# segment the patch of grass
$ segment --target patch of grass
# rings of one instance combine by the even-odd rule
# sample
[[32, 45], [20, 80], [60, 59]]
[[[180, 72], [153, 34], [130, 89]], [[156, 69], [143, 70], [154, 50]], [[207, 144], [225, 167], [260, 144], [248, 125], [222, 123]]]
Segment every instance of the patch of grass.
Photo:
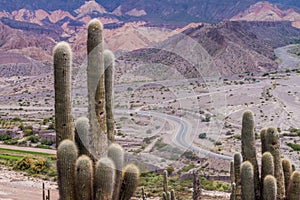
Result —
[[300, 151], [300, 145], [299, 144], [287, 143], [287, 145], [293, 149], [295, 151]]

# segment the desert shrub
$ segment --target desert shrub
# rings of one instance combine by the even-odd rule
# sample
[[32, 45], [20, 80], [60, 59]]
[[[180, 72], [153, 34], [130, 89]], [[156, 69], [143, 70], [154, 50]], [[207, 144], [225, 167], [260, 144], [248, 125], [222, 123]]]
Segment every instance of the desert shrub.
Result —
[[11, 136], [8, 134], [2, 134], [4, 135], [0, 135], [0, 141], [3, 141], [11, 139]]
[[207, 136], [207, 134], [205, 133], [200, 133], [198, 137], [201, 139], [205, 139]]

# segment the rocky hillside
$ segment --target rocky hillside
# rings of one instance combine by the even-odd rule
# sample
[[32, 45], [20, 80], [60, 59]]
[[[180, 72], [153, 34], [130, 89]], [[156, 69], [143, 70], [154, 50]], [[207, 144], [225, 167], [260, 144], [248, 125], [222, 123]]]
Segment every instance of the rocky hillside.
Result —
[[[173, 69], [184, 77], [188, 78], [199, 77], [205, 67], [209, 69], [209, 73], [216, 71], [223, 76], [228, 77], [232, 75], [246, 72], [257, 73], [261, 73], [276, 69], [278, 64], [275, 61], [274, 48], [292, 43], [300, 37], [300, 29], [294, 28], [287, 22], [240, 22], [229, 21], [213, 25], [204, 25], [186, 30], [184, 34], [175, 36], [165, 41], [159, 46], [152, 48], [135, 50], [119, 58], [121, 64], [128, 66], [132, 66], [130, 73], [138, 75], [142, 68], [149, 71], [148, 67], [154, 67], [159, 68], [158, 63], [162, 68], [167, 66], [168, 70]], [[203, 63], [203, 60], [208, 62], [208, 68], [207, 63]], [[191, 54], [190, 58], [187, 54]]]
[[249, 8], [242, 12], [230, 19], [234, 21], [240, 20], [251, 21], [288, 21], [292, 22], [292, 25], [298, 28], [300, 28], [300, 12], [296, 12], [298, 11], [294, 9], [285, 9], [281, 8], [276, 4], [272, 4], [268, 2], [260, 2], [250, 6]]

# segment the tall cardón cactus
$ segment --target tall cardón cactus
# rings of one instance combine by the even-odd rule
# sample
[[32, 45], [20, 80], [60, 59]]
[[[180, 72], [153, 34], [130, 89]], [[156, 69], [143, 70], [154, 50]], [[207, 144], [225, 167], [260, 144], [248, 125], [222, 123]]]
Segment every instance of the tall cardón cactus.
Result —
[[90, 140], [91, 144], [91, 148], [96, 157], [102, 157], [105, 153], [107, 149], [108, 145], [107, 130], [106, 118], [105, 89], [104, 72], [103, 35], [103, 25], [98, 19], [94, 19], [89, 22], [88, 29], [87, 49], [88, 57], [87, 75], [88, 79], [88, 100], [89, 110], [90, 136], [92, 139]]
[[254, 177], [255, 197], [256, 199], [260, 199], [260, 184], [259, 175], [258, 164], [256, 154], [255, 141], [254, 124], [254, 120], [253, 113], [249, 110], [248, 110], [244, 112], [242, 120], [242, 132], [241, 136], [242, 140], [242, 151], [243, 161], [248, 161], [252, 164], [254, 172]]
[[[89, 23], [88, 32], [88, 66], [87, 70], [88, 78], [88, 83], [89, 113], [88, 118], [82, 117], [76, 120], [75, 131], [75, 143], [73, 135], [74, 134], [71, 110], [71, 75], [70, 68], [72, 59], [71, 52], [69, 45], [65, 43], [59, 43], [54, 51], [54, 60], [56, 81], [55, 94], [57, 98], [55, 102], [55, 107], [57, 111], [55, 115], [57, 122], [61, 123], [61, 130], [59, 123], [57, 126], [58, 141], [57, 158], [58, 180], [60, 199], [69, 200], [91, 200], [95, 199], [112, 200], [128, 200], [133, 196], [139, 181], [139, 170], [135, 165], [131, 164], [123, 168], [124, 162], [124, 151], [120, 145], [112, 144], [109, 148], [108, 143], [109, 137], [113, 137], [113, 135], [108, 136], [106, 116], [105, 92], [112, 96], [113, 94], [113, 84], [105, 90], [105, 84], [103, 42], [103, 27], [99, 20], [95, 19]], [[113, 55], [109, 52], [109, 59], [113, 61]], [[113, 76], [113, 67], [111, 67], [110, 75]], [[110, 105], [112, 110], [112, 97], [109, 97], [111, 103]], [[112, 124], [114, 115], [110, 115]], [[111, 76], [110, 81], [114, 82]], [[79, 154], [77, 147], [79, 145]]]
[[57, 147], [62, 140], [67, 139], [73, 140], [73, 129], [71, 109], [72, 109], [71, 96], [71, 82], [72, 60], [72, 52], [70, 47], [68, 43], [64, 42], [60, 42], [55, 46], [54, 51], [53, 61], [54, 65], [54, 72], [55, 106], [55, 114], [56, 136], [56, 141]]

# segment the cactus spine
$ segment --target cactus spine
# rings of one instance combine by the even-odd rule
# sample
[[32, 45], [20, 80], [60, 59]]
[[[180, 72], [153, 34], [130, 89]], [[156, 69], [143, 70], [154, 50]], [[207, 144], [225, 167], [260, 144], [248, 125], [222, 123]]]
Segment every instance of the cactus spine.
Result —
[[241, 168], [241, 184], [242, 196], [242, 200], [255, 200], [255, 196], [254, 179], [254, 171], [251, 162], [247, 161], [246, 161], [242, 163]]
[[55, 97], [55, 109], [56, 143], [57, 147], [62, 140], [67, 139], [73, 140], [72, 119], [71, 110], [72, 106], [71, 101], [71, 81], [72, 59], [72, 54], [71, 49], [68, 43], [64, 42], [60, 42], [55, 46], [54, 51], [54, 73]]
[[136, 189], [138, 185], [139, 179], [139, 173], [140, 175], [139, 169], [135, 166], [136, 165], [130, 164], [125, 167], [123, 175], [123, 179], [121, 189], [120, 196], [119, 200], [128, 200], [133, 196]]
[[279, 137], [276, 129], [271, 127], [267, 129], [266, 138], [266, 150], [270, 152], [273, 156], [274, 162], [274, 177], [276, 178], [277, 182], [277, 199], [279, 200], [283, 200], [285, 196], [285, 192], [284, 177], [281, 160], [280, 149]]
[[113, 195], [112, 200], [118, 200], [119, 198], [119, 194], [122, 182], [122, 170], [124, 163], [124, 151], [122, 147], [119, 144], [113, 143], [109, 146], [108, 151], [108, 157], [112, 159], [112, 160], [115, 164], [115, 180], [114, 191]]
[[113, 106], [113, 97], [114, 91], [113, 93], [114, 79], [114, 59], [115, 61], [114, 55], [111, 51], [107, 50], [105, 50], [104, 53], [104, 58], [105, 78], [105, 90], [106, 112], [107, 128], [108, 140], [112, 142], [114, 141], [114, 125]]
[[94, 198], [92, 197], [93, 191], [93, 163], [91, 159], [87, 156], [86, 155], [82, 155], [77, 159], [76, 163], [75, 178], [76, 176], [75, 185], [75, 191], [79, 191], [81, 192], [76, 192], [76, 195], [77, 199], [84, 200], [90, 200]]
[[60, 199], [69, 200], [75, 200], [75, 165], [78, 154], [77, 152], [77, 148], [73, 141], [67, 139], [62, 141], [58, 147], [57, 152], [57, 162], [58, 178], [58, 182]]
[[288, 196], [288, 188], [290, 179], [292, 172], [292, 166], [289, 160], [286, 159], [282, 159], [282, 164], [284, 176], [284, 180], [286, 192], [286, 196]]
[[115, 174], [115, 168], [114, 164], [112, 160], [108, 158], [101, 158], [97, 163], [96, 165], [94, 179], [94, 183], [95, 199], [100, 200], [110, 200], [112, 197], [113, 190], [114, 186]]
[[268, 175], [264, 178], [263, 185], [264, 185], [263, 188], [263, 200], [276, 200], [277, 196], [277, 189], [276, 180], [273, 175]]
[[89, 112], [90, 134], [92, 146], [91, 147], [98, 158], [104, 156], [107, 149], [108, 143], [107, 137], [106, 135], [107, 131], [106, 122], [105, 99], [104, 65], [103, 46], [103, 26], [99, 20], [94, 19], [89, 22], [88, 28], [88, 38], [87, 42], [88, 60], [87, 74], [88, 80], [88, 92]]
[[254, 180], [255, 194], [255, 198], [258, 199], [260, 198], [260, 186], [259, 173], [257, 160], [256, 155], [255, 141], [254, 124], [254, 120], [253, 113], [248, 110], [244, 112], [242, 122], [242, 135], [241, 133], [242, 141], [242, 153], [243, 159], [244, 161], [248, 161], [252, 164], [254, 172]]
[[287, 199], [290, 200], [299, 200], [300, 196], [300, 172], [298, 171], [294, 171], [291, 176], [288, 189], [288, 194]]

